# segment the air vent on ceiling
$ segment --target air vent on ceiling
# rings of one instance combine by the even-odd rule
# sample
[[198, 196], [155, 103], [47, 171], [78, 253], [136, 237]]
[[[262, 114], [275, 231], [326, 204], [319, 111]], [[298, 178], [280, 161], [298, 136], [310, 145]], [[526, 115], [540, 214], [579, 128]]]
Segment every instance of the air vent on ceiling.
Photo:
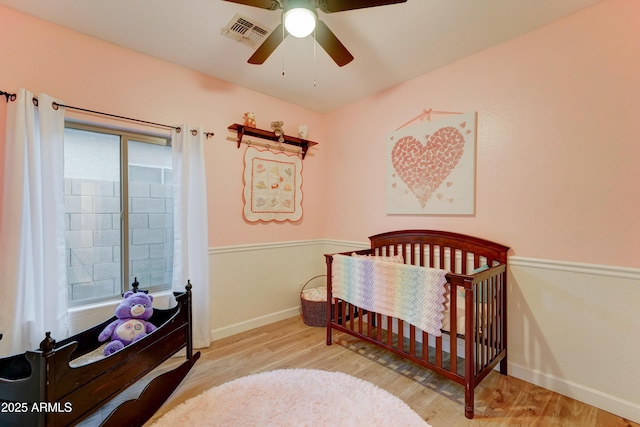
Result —
[[221, 34], [227, 37], [247, 45], [251, 47], [255, 47], [259, 46], [272, 30], [267, 27], [237, 13], [222, 31]]

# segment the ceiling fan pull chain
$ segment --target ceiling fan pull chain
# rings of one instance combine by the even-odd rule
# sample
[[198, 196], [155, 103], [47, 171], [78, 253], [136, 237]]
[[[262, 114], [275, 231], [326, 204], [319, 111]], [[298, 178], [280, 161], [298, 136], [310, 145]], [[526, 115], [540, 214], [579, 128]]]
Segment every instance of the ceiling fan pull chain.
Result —
[[[313, 45], [313, 86], [315, 89], [316, 85], [316, 47], [317, 43], [314, 42]], [[315, 41], [316, 39], [316, 29], [314, 28], [313, 33], [313, 37]]]
[[286, 75], [285, 74], [285, 46], [286, 42], [285, 37], [285, 28], [283, 24], [282, 26], [282, 51], [282, 76]]

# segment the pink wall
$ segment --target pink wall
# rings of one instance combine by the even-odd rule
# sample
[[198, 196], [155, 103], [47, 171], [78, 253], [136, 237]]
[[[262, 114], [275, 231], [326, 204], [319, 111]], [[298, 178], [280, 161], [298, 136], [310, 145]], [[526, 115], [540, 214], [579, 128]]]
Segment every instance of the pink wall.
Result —
[[[14, 92], [22, 87], [34, 93], [45, 92], [70, 105], [172, 125], [187, 123], [216, 133], [206, 144], [206, 156], [209, 214], [209, 246], [219, 246], [321, 238], [323, 230], [323, 168], [324, 117], [319, 114], [166, 62], [109, 44], [0, 6], [0, 50], [3, 54], [3, 64], [0, 68], [0, 89]], [[310, 153], [303, 163], [304, 218], [297, 224], [246, 224], [242, 217], [242, 186], [243, 152], [225, 138], [233, 135], [226, 129], [231, 123], [241, 122], [244, 111], [255, 111], [258, 126], [268, 128], [272, 120], [284, 120], [286, 133], [296, 135], [299, 123], [308, 123], [312, 140], [320, 142], [317, 149]], [[88, 121], [98, 121], [97, 116], [77, 116]], [[132, 127], [130, 123], [120, 122], [117, 126]]]
[[[637, 124], [640, 112], [640, 4], [637, 0], [607, 0], [549, 25], [410, 81], [328, 115], [331, 142], [326, 149], [326, 238], [365, 241], [367, 236], [392, 229], [427, 228], [457, 231], [491, 239], [512, 246], [514, 256], [636, 267], [640, 267], [640, 194], [638, 190], [640, 181], [640, 128]], [[385, 214], [385, 135], [426, 109], [478, 112], [476, 214], [468, 217], [429, 216], [390, 216]]]
[[[0, 170], [3, 170], [4, 166], [4, 156], [5, 158], [4, 149], [4, 137], [6, 130], [5, 125], [6, 119], [6, 115], [7, 103], [3, 100], [5, 99], [3, 96], [0, 100]], [[0, 196], [2, 193], [4, 176], [0, 173]], [[2, 212], [3, 204], [1, 196], [0, 199], [0, 213]]]

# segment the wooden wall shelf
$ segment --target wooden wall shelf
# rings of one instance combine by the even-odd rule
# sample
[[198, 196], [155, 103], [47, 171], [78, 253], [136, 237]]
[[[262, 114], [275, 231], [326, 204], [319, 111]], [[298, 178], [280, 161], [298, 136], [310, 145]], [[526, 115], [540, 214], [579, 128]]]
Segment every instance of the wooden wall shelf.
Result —
[[[228, 130], [237, 132], [237, 146], [239, 149], [243, 138], [246, 135], [268, 140], [278, 142], [279, 138], [273, 131], [266, 130], [250, 127], [235, 123], [229, 126]], [[287, 135], [281, 135], [284, 139], [283, 144], [293, 145], [301, 148], [302, 159], [304, 159], [309, 148], [319, 143]]]

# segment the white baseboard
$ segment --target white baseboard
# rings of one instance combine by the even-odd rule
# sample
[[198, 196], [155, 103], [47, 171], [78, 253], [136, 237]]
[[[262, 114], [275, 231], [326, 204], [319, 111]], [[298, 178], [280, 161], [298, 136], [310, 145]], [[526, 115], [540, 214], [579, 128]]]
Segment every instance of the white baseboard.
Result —
[[300, 306], [290, 308], [280, 311], [241, 322], [213, 330], [211, 331], [212, 341], [220, 339], [263, 326], [282, 320], [300, 315]]
[[543, 388], [550, 390], [612, 413], [627, 419], [637, 422], [640, 420], [640, 405], [637, 403], [621, 399], [617, 397], [566, 379], [557, 377], [553, 375], [528, 368], [515, 363], [508, 362], [508, 371], [509, 375]]

